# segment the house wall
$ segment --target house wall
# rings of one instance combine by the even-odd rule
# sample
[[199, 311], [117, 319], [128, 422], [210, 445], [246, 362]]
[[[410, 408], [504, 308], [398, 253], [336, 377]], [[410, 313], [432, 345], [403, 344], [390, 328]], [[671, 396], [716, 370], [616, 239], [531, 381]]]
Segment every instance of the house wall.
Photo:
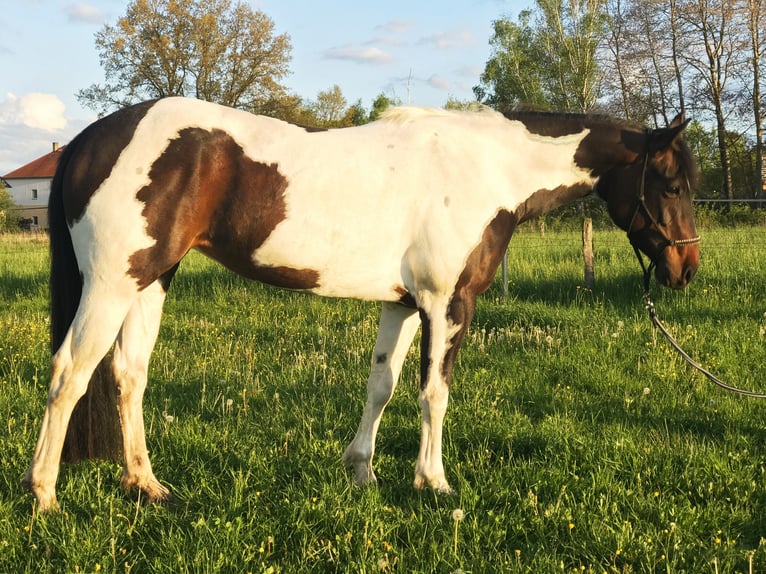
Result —
[[7, 178], [6, 181], [10, 187], [7, 190], [10, 194], [15, 204], [19, 207], [18, 216], [24, 218], [31, 219], [37, 223], [32, 226], [43, 229], [48, 229], [48, 222], [47, 209], [51, 183], [51, 178], [25, 178], [19, 179]]

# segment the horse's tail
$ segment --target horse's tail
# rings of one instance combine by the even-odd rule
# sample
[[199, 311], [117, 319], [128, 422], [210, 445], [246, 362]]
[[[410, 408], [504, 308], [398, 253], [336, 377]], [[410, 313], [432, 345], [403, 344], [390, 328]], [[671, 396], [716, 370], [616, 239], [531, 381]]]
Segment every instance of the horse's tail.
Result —
[[[52, 182], [48, 209], [50, 240], [50, 326], [51, 352], [56, 353], [62, 344], [77, 312], [82, 292], [83, 282], [73, 245], [64, 207], [64, 193], [68, 183], [72, 162], [77, 162], [76, 153], [81, 134], [61, 151], [57, 169]], [[118, 413], [116, 407], [116, 385], [110, 359], [108, 355], [98, 366], [91, 379], [86, 393], [76, 405], [69, 423], [62, 455], [63, 462], [72, 462], [92, 458], [114, 459], [120, 456], [122, 448]]]

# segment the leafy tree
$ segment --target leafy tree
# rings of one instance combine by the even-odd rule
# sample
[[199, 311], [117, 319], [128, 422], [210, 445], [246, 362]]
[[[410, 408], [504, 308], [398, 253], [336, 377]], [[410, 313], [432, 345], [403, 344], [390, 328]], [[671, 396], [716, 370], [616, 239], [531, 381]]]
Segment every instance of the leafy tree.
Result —
[[529, 9], [520, 13], [518, 23], [505, 19], [493, 21], [493, 35], [490, 42], [492, 54], [480, 79], [481, 83], [473, 88], [477, 100], [497, 109], [510, 109], [522, 104], [535, 107], [546, 107], [547, 101], [543, 84], [544, 72], [539, 54], [540, 48], [536, 33], [531, 23], [532, 13]]
[[10, 194], [5, 186], [4, 182], [0, 179], [0, 232], [14, 231], [18, 230], [18, 218], [14, 213], [16, 206]]
[[347, 107], [347, 101], [340, 88], [336, 83], [332, 88], [318, 93], [316, 101], [313, 106], [314, 111], [318, 125], [324, 127], [341, 127], [345, 111]]
[[380, 93], [373, 102], [369, 117], [370, 122], [377, 120], [386, 109], [394, 106], [401, 105], [401, 102], [397, 99], [390, 98], [383, 93]]
[[359, 99], [348, 108], [344, 117], [344, 125], [350, 125], [357, 126], [365, 124], [369, 121], [369, 117], [362, 103], [361, 99]]
[[606, 14], [603, 0], [536, 0], [536, 9], [521, 12], [518, 23], [505, 19], [493, 22], [494, 34], [491, 40], [492, 54], [481, 77], [481, 84], [473, 89], [478, 100], [497, 108], [507, 108], [521, 105], [575, 111], [586, 111], [592, 109], [598, 100], [600, 75], [596, 56], [598, 46], [606, 33]]
[[115, 25], [106, 24], [96, 35], [96, 43], [106, 80], [104, 84], [95, 84], [77, 93], [78, 100], [84, 105], [102, 113], [146, 99], [183, 95], [254, 111], [284, 94], [284, 88], [279, 82], [288, 72], [291, 46], [288, 34], [275, 35], [273, 21], [261, 11], [254, 11], [243, 1], [232, 5], [231, 0], [133, 0], [128, 6], [126, 15], [118, 19]]
[[482, 104], [475, 100], [470, 100], [462, 101], [450, 96], [444, 106], [444, 109], [450, 110], [467, 111], [479, 111], [483, 108]]

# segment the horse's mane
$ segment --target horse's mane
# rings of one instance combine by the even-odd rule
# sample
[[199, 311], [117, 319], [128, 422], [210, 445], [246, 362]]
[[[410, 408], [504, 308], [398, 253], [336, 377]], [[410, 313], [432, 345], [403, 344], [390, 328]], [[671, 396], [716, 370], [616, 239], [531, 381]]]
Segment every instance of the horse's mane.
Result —
[[[565, 130], [567, 125], [573, 130], [585, 127], [608, 126], [632, 132], [643, 132], [647, 130], [646, 126], [636, 122], [617, 118], [604, 114], [591, 114], [520, 109], [503, 110], [502, 114], [507, 120], [521, 121], [528, 125], [537, 125], [538, 130], [545, 132], [546, 128], [554, 132]], [[673, 146], [674, 156], [680, 171], [685, 174], [689, 181], [692, 189], [696, 189], [699, 177], [699, 171], [694, 157], [688, 145], [683, 139], [679, 138]]]
[[556, 112], [535, 110], [517, 109], [505, 110], [501, 112], [506, 119], [540, 123], [550, 122], [552, 124], [568, 124], [586, 126], [591, 126], [606, 125], [617, 128], [640, 132], [646, 130], [645, 126], [632, 121], [616, 118], [605, 114], [591, 113]]

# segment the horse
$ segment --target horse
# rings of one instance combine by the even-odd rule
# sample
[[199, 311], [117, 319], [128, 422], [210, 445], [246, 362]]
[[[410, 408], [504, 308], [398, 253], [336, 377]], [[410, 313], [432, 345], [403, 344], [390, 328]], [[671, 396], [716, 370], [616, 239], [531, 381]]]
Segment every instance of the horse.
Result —
[[[64, 148], [53, 180], [49, 205], [51, 253], [51, 383], [35, 453], [22, 482], [34, 493], [40, 510], [59, 508], [55, 489], [63, 451], [66, 461], [101, 457], [99, 444], [115, 437], [124, 458], [121, 487], [140, 489], [149, 500], [160, 501], [172, 496], [154, 475], [147, 451], [142, 409], [150, 356], [157, 336], [164, 299], [182, 258], [193, 248], [242, 276], [274, 286], [326, 296], [380, 301], [382, 307], [367, 385], [367, 395], [358, 429], [342, 456], [360, 486], [377, 482], [372, 465], [377, 430], [384, 410], [394, 392], [408, 348], [421, 327], [419, 406], [423, 419], [413, 487], [450, 493], [442, 458], [442, 429], [456, 355], [474, 314], [476, 297], [490, 286], [516, 225], [595, 191], [605, 201], [613, 222], [627, 232], [630, 243], [650, 259], [658, 283], [678, 290], [689, 284], [699, 265], [699, 249], [691, 202], [697, 168], [681, 133], [687, 124], [681, 112], [667, 127], [653, 130], [604, 116], [528, 112], [460, 112], [409, 107], [394, 108], [370, 124], [342, 129], [316, 130], [194, 99], [167, 98], [130, 106], [90, 124]], [[111, 388], [115, 396], [100, 405], [95, 397]], [[108, 427], [109, 411], [119, 414], [119, 424]]]

